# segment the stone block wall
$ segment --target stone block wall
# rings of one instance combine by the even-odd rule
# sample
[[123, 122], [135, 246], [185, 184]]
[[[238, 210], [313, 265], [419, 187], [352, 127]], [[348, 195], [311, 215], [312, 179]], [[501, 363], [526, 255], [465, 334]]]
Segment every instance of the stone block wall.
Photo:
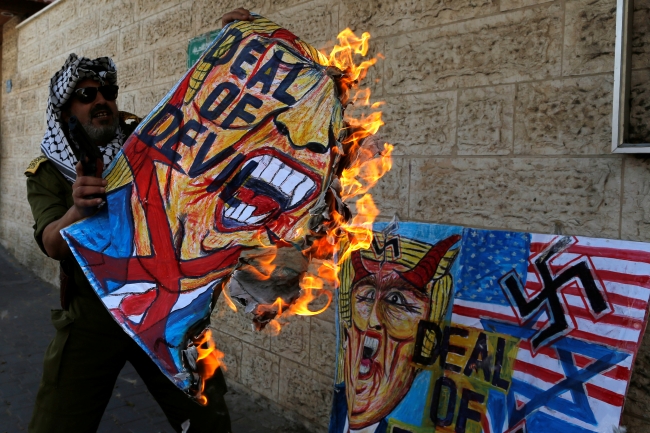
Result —
[[[241, 5], [269, 17], [320, 48], [331, 45], [341, 28], [371, 32], [371, 53], [384, 55], [366, 79], [376, 100], [386, 101], [383, 137], [396, 146], [393, 170], [373, 190], [385, 219], [397, 212], [402, 220], [650, 241], [650, 160], [643, 156], [610, 154], [616, 0], [240, 0], [60, 0], [41, 13], [21, 23], [18, 17], [4, 25], [0, 127], [0, 242], [20, 260], [49, 282], [57, 279], [57, 266], [37, 249], [32, 237], [32, 217], [25, 199], [24, 168], [39, 152], [49, 77], [60, 68], [69, 52], [92, 57], [111, 55], [118, 65], [120, 90], [119, 108], [145, 116], [185, 71], [187, 40], [219, 27], [221, 14]], [[332, 310], [318, 317], [292, 319], [279, 336], [252, 332], [248, 321], [220, 305], [212, 317], [219, 347], [226, 353], [229, 383], [312, 427], [312, 431], [325, 431], [330, 404], [335, 338]], [[650, 0], [635, 0], [633, 47], [632, 139], [650, 141]], [[647, 413], [650, 344], [646, 344], [639, 355], [624, 419], [631, 433], [646, 431], [650, 423]], [[8, 94], [4, 83], [11, 78], [14, 89]]]

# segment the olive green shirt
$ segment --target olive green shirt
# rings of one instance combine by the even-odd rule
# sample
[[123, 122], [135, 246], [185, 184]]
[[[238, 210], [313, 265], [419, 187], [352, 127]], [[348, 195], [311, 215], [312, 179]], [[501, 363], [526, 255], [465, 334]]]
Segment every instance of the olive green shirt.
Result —
[[[27, 198], [31, 208], [34, 219], [34, 237], [41, 250], [47, 255], [42, 239], [43, 232], [48, 225], [64, 216], [73, 203], [72, 192], [72, 185], [46, 157], [40, 156], [32, 161], [25, 172], [27, 179]], [[61, 262], [63, 268], [73, 280], [80, 296], [89, 295], [94, 296], [89, 283], [75, 259], [71, 257]], [[127, 137], [134, 131], [141, 119], [131, 114], [124, 112], [120, 112], [120, 127]]]
[[[27, 196], [35, 222], [34, 227], [34, 237], [41, 250], [47, 255], [42, 239], [43, 232], [49, 224], [63, 217], [68, 210], [73, 205], [72, 186], [67, 180], [50, 161], [43, 157], [38, 163], [35, 173], [27, 173]], [[83, 292], [90, 290], [89, 284], [75, 259], [71, 257], [60, 262], [63, 268], [79, 289]]]

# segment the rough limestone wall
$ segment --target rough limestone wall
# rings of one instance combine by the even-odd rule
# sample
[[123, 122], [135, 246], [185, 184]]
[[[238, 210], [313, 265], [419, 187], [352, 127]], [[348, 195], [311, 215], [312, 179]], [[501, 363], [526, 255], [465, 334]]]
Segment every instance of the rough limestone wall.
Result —
[[[316, 45], [327, 46], [342, 28], [372, 32], [372, 55], [381, 52], [385, 57], [367, 77], [376, 100], [385, 100], [385, 140], [397, 145], [393, 169], [373, 192], [386, 219], [397, 212], [401, 219], [501, 229], [524, 230], [650, 241], [650, 158], [610, 154], [615, 15], [616, 0], [315, 0], [311, 1], [265, 0], [60, 0], [44, 13], [17, 27], [18, 18], [4, 25], [0, 159], [0, 242], [22, 262], [54, 283], [58, 267], [39, 252], [32, 238], [32, 216], [26, 203], [23, 170], [39, 152], [48, 80], [72, 51], [91, 57], [111, 55], [119, 67], [120, 108], [144, 116], [184, 73], [187, 39], [218, 27], [220, 14], [240, 4], [265, 15]], [[250, 322], [221, 306], [214, 316], [218, 345], [226, 354], [230, 385], [244, 390], [319, 431], [326, 430], [334, 365], [334, 316], [331, 310], [318, 317], [293, 319], [277, 337], [250, 331]], [[632, 136], [650, 141], [650, 0], [636, 0], [633, 67]], [[649, 429], [650, 344], [646, 344], [639, 355], [624, 419], [632, 433]], [[13, 90], [7, 93], [3, 82], [12, 78]]]

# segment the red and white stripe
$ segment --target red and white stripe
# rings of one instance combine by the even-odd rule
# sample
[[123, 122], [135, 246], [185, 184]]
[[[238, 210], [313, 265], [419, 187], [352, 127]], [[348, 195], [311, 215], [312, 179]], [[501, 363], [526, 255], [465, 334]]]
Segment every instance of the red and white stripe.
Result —
[[[585, 383], [584, 387], [590, 407], [598, 422], [599, 427], [607, 428], [618, 424], [631, 372], [632, 356], [628, 358], [609, 370], [595, 376]], [[526, 382], [543, 391], [549, 389], [556, 384], [565, 379], [565, 373], [554, 349], [543, 348], [533, 357], [529, 343], [521, 342], [514, 365], [513, 378]], [[543, 407], [538, 410], [592, 431], [594, 427], [575, 418], [552, 410], [547, 407]], [[573, 354], [577, 369], [584, 368], [596, 360], [584, 356]], [[572, 394], [568, 391], [557, 398], [567, 399], [567, 403], [573, 403]], [[525, 402], [526, 399], [521, 396], [514, 397]]]
[[[650, 297], [650, 245], [631, 242], [577, 237], [571, 246], [550, 261], [552, 273], [556, 273], [574, 262], [588, 260], [592, 270], [605, 295], [611, 311], [597, 318], [591, 312], [582, 288], [575, 279], [559, 291], [565, 310], [566, 317], [572, 328], [565, 336], [602, 344], [636, 354], [647, 319], [648, 301]], [[607, 371], [595, 376], [584, 385], [591, 406], [601, 426], [617, 425], [631, 375], [633, 355]], [[529, 341], [521, 341], [515, 361], [513, 377], [545, 391], [566, 378], [565, 373], [556, 351], [549, 347], [541, 347], [534, 355]], [[451, 323], [482, 329], [480, 318], [492, 319], [515, 324], [522, 324], [512, 305], [501, 305], [454, 298]], [[536, 257], [559, 238], [551, 235], [533, 235], [525, 289], [528, 296], [533, 297], [541, 290], [542, 286], [534, 264]], [[593, 428], [572, 417], [557, 413], [547, 408], [541, 408], [544, 412], [589, 429]], [[581, 355], [572, 354], [577, 368], [581, 369], [596, 361]], [[540, 329], [547, 325], [548, 318], [544, 312], [532, 327]], [[559, 397], [571, 400], [571, 396], [567, 394]], [[523, 403], [525, 398], [517, 396]]]
[[[575, 280], [560, 291], [568, 314], [566, 319], [570, 319], [575, 328], [568, 334], [573, 337], [604, 344], [635, 353], [640, 341], [645, 324], [650, 294], [650, 249], [648, 245], [632, 242], [585, 238], [574, 238], [575, 242], [561, 254], [553, 258], [550, 263], [552, 271], [556, 272], [573, 262], [587, 259], [594, 274], [604, 289], [606, 297], [612, 311], [596, 319], [590, 311], [582, 290]], [[528, 270], [526, 286], [527, 292], [533, 296], [542, 288], [533, 263], [536, 255], [547, 248], [558, 237], [546, 235], [532, 235], [531, 256]]]
[[[575, 261], [588, 259], [597, 279], [604, 289], [606, 297], [612, 311], [595, 319], [588, 306], [583, 290], [575, 279], [559, 291], [565, 307], [566, 317], [573, 329], [566, 335], [607, 345], [628, 351], [635, 352], [645, 327], [646, 316], [650, 294], [650, 249], [649, 245], [631, 242], [584, 238], [576, 238], [576, 242], [561, 254], [553, 258], [550, 263], [552, 271], [556, 272]], [[481, 329], [480, 319], [485, 318], [520, 324], [519, 319], [514, 308], [509, 305], [500, 305], [469, 300], [455, 299], [452, 311], [452, 322]], [[533, 263], [536, 256], [556, 240], [558, 236], [542, 235], [533, 235], [527, 278], [525, 289], [529, 297], [533, 297], [541, 290], [542, 286]], [[548, 318], [543, 314], [533, 327], [540, 329], [546, 325]]]

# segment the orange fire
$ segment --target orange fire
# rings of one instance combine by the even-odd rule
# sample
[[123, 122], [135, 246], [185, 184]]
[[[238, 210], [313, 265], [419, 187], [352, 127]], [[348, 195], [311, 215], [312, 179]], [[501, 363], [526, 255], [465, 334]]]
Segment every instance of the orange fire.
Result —
[[266, 311], [275, 313], [278, 317], [282, 315], [284, 310], [286, 309], [286, 303], [281, 299], [283, 298], [278, 297], [273, 304], [267, 305], [259, 305], [259, 307], [260, 311], [265, 312], [267, 312]]
[[[328, 229], [326, 235], [316, 240], [304, 253], [311, 258], [324, 258], [316, 274], [310, 273], [304, 275], [300, 283], [301, 295], [285, 312], [286, 314], [309, 315], [319, 314], [327, 309], [332, 299], [332, 293], [323, 286], [335, 286], [338, 282], [338, 266], [355, 250], [369, 248], [372, 240], [372, 225], [379, 212], [371, 196], [368, 192], [392, 166], [391, 155], [394, 146], [385, 143], [382, 150], [368, 146], [363, 142], [370, 136], [375, 135], [383, 124], [381, 111], [372, 111], [355, 119], [346, 112], [347, 135], [342, 143], [346, 153], [343, 157], [354, 157], [343, 170], [339, 177], [342, 201], [350, 202], [357, 198], [356, 207], [357, 213], [351, 221], [346, 222], [344, 217], [333, 211], [331, 216], [333, 222]], [[351, 100], [352, 105], [377, 110], [384, 102], [371, 102], [371, 92], [370, 88], [358, 89], [358, 84], [366, 75], [369, 68], [377, 62], [376, 58], [355, 63], [355, 55], [365, 56], [368, 51], [370, 34], [366, 32], [359, 39], [350, 29], [346, 29], [337, 36], [339, 44], [335, 46], [327, 57], [329, 66], [333, 66], [343, 72], [342, 82], [345, 90], [357, 89]], [[315, 311], [309, 309], [310, 303], [323, 296], [327, 297], [327, 305]], [[276, 320], [272, 325], [276, 330], [280, 325]], [[338, 255], [335, 261], [332, 257], [336, 251]]]
[[[318, 277], [313, 275], [305, 274], [300, 282], [300, 286], [302, 290], [302, 294], [291, 306], [289, 312], [290, 314], [303, 315], [316, 315], [321, 313], [327, 309], [331, 303], [332, 297], [331, 291], [323, 290], [323, 280]], [[321, 295], [325, 295], [328, 299], [327, 304], [319, 310], [315, 311], [311, 311], [309, 308], [310, 303], [312, 302]]]
[[206, 380], [213, 376], [219, 366], [226, 371], [226, 367], [223, 361], [224, 353], [218, 350], [213, 340], [211, 330], [207, 328], [194, 342], [198, 355], [196, 362], [197, 366], [197, 371], [200, 377], [199, 388], [196, 397], [200, 404], [207, 405], [207, 399], [203, 394]]
[[[365, 145], [364, 140], [377, 133], [383, 123], [381, 110], [357, 117], [351, 117], [348, 109], [344, 120], [348, 126], [347, 136], [342, 143], [348, 157], [356, 155], [355, 159], [348, 162], [348, 166], [344, 168], [339, 178], [341, 190], [340, 194], [343, 201], [350, 202], [357, 198], [356, 207], [357, 212], [352, 221], [346, 222], [342, 216], [335, 213], [332, 217], [335, 223], [330, 226], [326, 235], [312, 246], [307, 254], [317, 257], [332, 257], [335, 251], [338, 255], [336, 259], [330, 258], [324, 260], [318, 271], [317, 279], [321, 279], [320, 287], [324, 286], [322, 280], [332, 283], [338, 283], [338, 266], [355, 250], [369, 248], [372, 238], [372, 225], [379, 212], [375, 205], [371, 195], [367, 193], [392, 166], [391, 157], [393, 146], [385, 143], [382, 150]], [[340, 45], [336, 45], [328, 57], [329, 65], [344, 71], [344, 83], [348, 84], [350, 89], [357, 89], [351, 103], [358, 107], [366, 107], [375, 111], [384, 102], [371, 103], [371, 92], [370, 88], [358, 89], [358, 84], [366, 75], [369, 67], [376, 63], [377, 57], [355, 64], [354, 55], [364, 56], [368, 53], [370, 33], [365, 32], [359, 39], [350, 29], [346, 29], [337, 36]], [[306, 275], [303, 280], [311, 281], [314, 276]], [[311, 294], [305, 293], [306, 298]]]
[[[300, 282], [301, 296], [288, 306], [280, 297], [272, 305], [258, 306], [263, 310], [277, 312], [274, 319], [270, 320], [265, 329], [273, 335], [280, 333], [282, 318], [291, 315], [316, 315], [325, 311], [331, 303], [333, 296], [328, 287], [335, 287], [338, 283], [338, 266], [355, 250], [369, 248], [372, 240], [372, 225], [379, 212], [368, 192], [391, 167], [392, 145], [385, 143], [382, 150], [363, 141], [376, 133], [383, 124], [381, 111], [372, 111], [382, 106], [383, 102], [371, 102], [370, 88], [358, 89], [359, 81], [364, 79], [369, 68], [377, 62], [377, 57], [355, 64], [355, 56], [367, 56], [370, 34], [366, 32], [359, 38], [349, 29], [345, 29], [337, 37], [339, 42], [326, 57], [329, 65], [344, 73], [339, 80], [345, 93], [342, 102], [371, 110], [369, 114], [352, 117], [346, 112], [347, 135], [342, 143], [345, 154], [341, 155], [346, 165], [339, 175], [341, 199], [349, 203], [356, 199], [356, 215], [349, 221], [335, 211], [331, 211], [331, 222], [325, 235], [316, 239], [304, 254], [314, 262], [320, 262], [316, 271], [305, 273]], [[210, 331], [206, 330], [196, 343], [200, 355], [197, 363], [201, 377], [198, 399], [203, 405], [208, 401], [202, 394], [206, 379], [211, 377], [219, 366], [225, 369], [222, 352], [217, 350], [212, 340]], [[275, 267], [272, 263], [274, 256], [258, 258], [257, 268], [261, 271], [260, 280], [269, 279]], [[230, 308], [237, 312], [236, 306], [227, 294], [227, 290], [223, 290], [224, 300]], [[310, 305], [324, 298], [327, 303], [322, 307], [311, 310]], [[354, 97], [347, 97], [349, 90], [355, 90]], [[337, 257], [333, 258], [336, 251]]]
[[230, 297], [227, 290], [223, 289], [221, 292], [221, 293], [224, 297], [225, 301], [228, 306], [232, 311], [237, 312], [237, 308], [236, 306]]
[[348, 83], [356, 82], [365, 78], [369, 67], [375, 64], [377, 60], [376, 58], [369, 59], [356, 64], [354, 58], [355, 55], [366, 56], [369, 48], [368, 40], [370, 39], [370, 34], [365, 31], [359, 39], [348, 27], [337, 35], [338, 43], [327, 56], [328, 60], [328, 66], [334, 66], [341, 70], [346, 72], [346, 77], [344, 80]]
[[280, 333], [281, 327], [281, 326], [277, 319], [272, 319], [268, 324], [268, 326], [264, 329], [268, 331], [272, 336], [276, 336]]
[[257, 280], [263, 281], [269, 279], [277, 266], [273, 264], [275, 258], [275, 254], [271, 252], [265, 254], [256, 256], [254, 260], [256, 266], [250, 266], [249, 271], [257, 273]]

